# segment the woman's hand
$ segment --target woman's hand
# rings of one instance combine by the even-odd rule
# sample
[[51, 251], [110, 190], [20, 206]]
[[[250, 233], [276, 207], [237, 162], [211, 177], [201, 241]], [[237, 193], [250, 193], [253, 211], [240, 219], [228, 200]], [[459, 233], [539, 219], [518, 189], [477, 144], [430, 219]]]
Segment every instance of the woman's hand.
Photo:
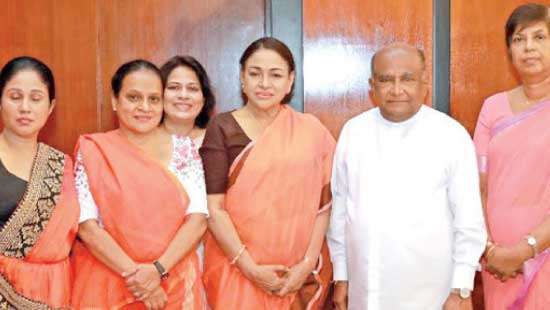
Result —
[[286, 280], [284, 285], [281, 289], [277, 294], [281, 297], [293, 292], [297, 291], [301, 288], [308, 277], [311, 274], [315, 267], [314, 263], [311, 261], [303, 260], [290, 268], [286, 276]]
[[159, 273], [153, 264], [139, 264], [135, 272], [128, 274], [123, 275], [125, 278], [127, 287], [137, 299], [142, 300], [147, 299], [160, 285], [161, 279]]
[[145, 305], [148, 310], [160, 310], [164, 309], [166, 305], [168, 300], [167, 295], [164, 290], [161, 286], [158, 286], [150, 295], [150, 296], [143, 301]]
[[532, 256], [532, 250], [528, 244], [521, 242], [511, 247], [496, 246], [486, 257], [487, 263], [487, 271], [494, 275], [498, 279], [504, 282], [510, 278], [516, 277], [518, 273], [522, 273], [523, 263]]
[[284, 286], [285, 282], [285, 276], [289, 270], [286, 266], [280, 265], [260, 265], [253, 263], [245, 265], [239, 264], [239, 267], [245, 276], [257, 286], [261, 288], [270, 294], [274, 293], [278, 291]]

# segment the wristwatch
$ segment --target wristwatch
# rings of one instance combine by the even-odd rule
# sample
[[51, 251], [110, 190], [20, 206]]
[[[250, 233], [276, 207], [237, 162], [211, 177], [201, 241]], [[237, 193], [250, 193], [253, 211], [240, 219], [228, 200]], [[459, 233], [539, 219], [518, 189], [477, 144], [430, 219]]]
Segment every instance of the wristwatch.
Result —
[[533, 235], [529, 234], [525, 236], [527, 243], [533, 250], [534, 255], [532, 256], [534, 257], [538, 254], [537, 245], [537, 241], [535, 237]]
[[459, 288], [461, 289], [456, 288], [452, 290], [454, 291], [453, 292], [457, 294], [461, 299], [467, 299], [471, 297], [471, 290], [467, 288]]
[[153, 264], [157, 270], [160, 275], [161, 280], [166, 280], [169, 276], [169, 274], [161, 263], [157, 261], [154, 261]]

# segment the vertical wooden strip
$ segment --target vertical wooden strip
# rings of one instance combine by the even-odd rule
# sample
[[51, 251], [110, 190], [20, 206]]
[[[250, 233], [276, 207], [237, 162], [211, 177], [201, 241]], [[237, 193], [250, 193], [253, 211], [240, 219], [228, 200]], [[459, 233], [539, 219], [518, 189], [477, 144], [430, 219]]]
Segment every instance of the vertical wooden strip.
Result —
[[268, 0], [266, 2], [270, 2], [271, 11], [269, 15], [271, 16], [271, 26], [272, 36], [277, 38], [284, 42], [289, 47], [293, 54], [296, 67], [293, 99], [290, 103], [296, 111], [304, 111], [303, 94], [303, 45], [302, 10], [302, 1], [294, 0], [280, 0], [272, 2]]
[[434, 64], [432, 90], [432, 106], [438, 110], [445, 113], [449, 114], [450, 72], [450, 0], [433, 0], [433, 54]]

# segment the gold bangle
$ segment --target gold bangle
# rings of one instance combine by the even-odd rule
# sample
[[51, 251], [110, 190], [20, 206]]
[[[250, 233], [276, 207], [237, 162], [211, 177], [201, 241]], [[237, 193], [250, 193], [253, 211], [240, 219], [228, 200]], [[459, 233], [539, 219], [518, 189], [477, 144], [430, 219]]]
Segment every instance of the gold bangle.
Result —
[[234, 265], [238, 260], [243, 253], [246, 248], [246, 245], [242, 245], [242, 246], [234, 258], [231, 260], [230, 265]]
[[495, 250], [497, 245], [492, 243], [490, 244], [488, 244], [488, 245], [485, 252], [485, 256], [486, 258], [490, 256], [491, 253]]

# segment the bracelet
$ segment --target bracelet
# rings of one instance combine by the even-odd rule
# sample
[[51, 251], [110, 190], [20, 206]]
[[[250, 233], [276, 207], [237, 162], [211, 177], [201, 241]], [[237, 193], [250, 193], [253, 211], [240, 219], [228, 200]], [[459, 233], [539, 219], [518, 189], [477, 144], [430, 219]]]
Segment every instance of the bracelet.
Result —
[[494, 243], [490, 241], [487, 241], [486, 249], [485, 253], [485, 257], [489, 257], [492, 252], [494, 251], [497, 245]]
[[242, 246], [238, 252], [232, 260], [231, 259], [230, 265], [234, 265], [243, 253], [246, 248], [246, 245], [242, 245]]

